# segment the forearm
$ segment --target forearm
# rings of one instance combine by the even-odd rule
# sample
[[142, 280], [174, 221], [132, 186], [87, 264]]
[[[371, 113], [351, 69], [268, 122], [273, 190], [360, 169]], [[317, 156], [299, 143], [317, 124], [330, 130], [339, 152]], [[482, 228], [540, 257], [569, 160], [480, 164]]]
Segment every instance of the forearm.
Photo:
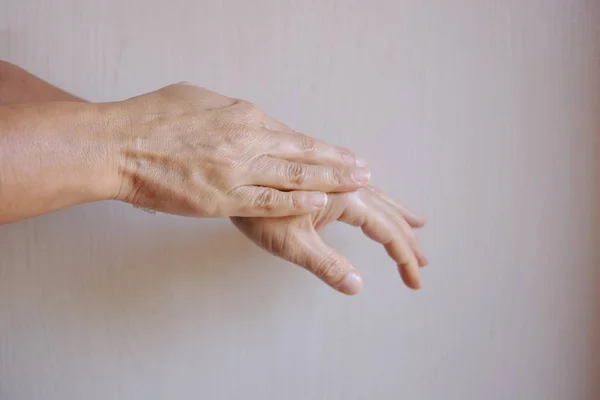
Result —
[[78, 204], [111, 198], [118, 190], [118, 174], [114, 161], [117, 153], [114, 131], [114, 121], [109, 122], [103, 112], [104, 106], [75, 102], [53, 102], [0, 106], [0, 223], [12, 222]]
[[19, 67], [13, 64], [0, 60], [0, 105], [15, 103], [50, 102], [51, 101], [81, 101], [83, 100], [54, 86]]

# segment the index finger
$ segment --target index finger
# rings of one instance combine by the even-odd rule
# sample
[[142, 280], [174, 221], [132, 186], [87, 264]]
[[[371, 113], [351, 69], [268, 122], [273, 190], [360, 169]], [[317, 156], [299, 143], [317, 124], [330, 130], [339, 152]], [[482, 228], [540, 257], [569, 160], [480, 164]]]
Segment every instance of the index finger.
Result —
[[273, 138], [272, 145], [269, 151], [269, 155], [276, 158], [316, 165], [327, 165], [354, 166], [362, 168], [366, 168], [366, 162], [352, 151], [342, 147], [328, 144], [306, 135], [296, 132], [292, 133], [282, 132], [276, 132]]
[[316, 164], [322, 164], [345, 165], [363, 167], [367, 166], [366, 161], [348, 149], [340, 146], [330, 145], [309, 136], [293, 130], [283, 123], [266, 115], [263, 124], [265, 129], [276, 134], [278, 140], [273, 143], [273, 152], [272, 156], [286, 159], [292, 161], [299, 161]]

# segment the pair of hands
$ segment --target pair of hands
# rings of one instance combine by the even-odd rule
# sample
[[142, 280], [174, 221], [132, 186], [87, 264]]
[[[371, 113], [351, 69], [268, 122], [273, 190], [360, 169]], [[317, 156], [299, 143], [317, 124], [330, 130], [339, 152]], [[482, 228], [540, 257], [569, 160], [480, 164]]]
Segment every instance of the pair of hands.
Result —
[[328, 145], [294, 131], [263, 113], [251, 103], [233, 99], [187, 84], [177, 84], [117, 104], [118, 115], [125, 115], [128, 124], [119, 162], [120, 182], [116, 198], [140, 207], [180, 215], [203, 217], [230, 217], [235, 226], [256, 244], [271, 253], [307, 269], [335, 289], [346, 294], [357, 294], [362, 288], [362, 277], [347, 259], [323, 242], [318, 231], [330, 223], [337, 220], [361, 228], [364, 234], [383, 245], [398, 267], [404, 284], [416, 290], [421, 286], [419, 268], [428, 263], [412, 230], [424, 225], [423, 220], [368, 184], [369, 172], [364, 161], [347, 149]]

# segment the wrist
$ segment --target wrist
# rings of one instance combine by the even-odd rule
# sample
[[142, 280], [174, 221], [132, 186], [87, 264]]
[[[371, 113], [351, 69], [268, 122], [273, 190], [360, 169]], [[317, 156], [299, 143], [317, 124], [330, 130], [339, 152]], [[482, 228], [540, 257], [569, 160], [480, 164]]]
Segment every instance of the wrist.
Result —
[[135, 141], [133, 121], [133, 115], [126, 102], [120, 102], [101, 103], [95, 105], [104, 122], [104, 127], [101, 134], [103, 138], [104, 148], [105, 153], [104, 157], [105, 163], [105, 180], [102, 191], [105, 199], [124, 201], [128, 195], [129, 180], [130, 178], [127, 173], [130, 169], [128, 163], [127, 153], [131, 150], [132, 142]]
[[80, 103], [83, 115], [82, 119], [88, 122], [83, 134], [79, 136], [79, 146], [86, 154], [87, 161], [85, 167], [89, 173], [85, 174], [87, 181], [84, 189], [93, 196], [93, 201], [99, 201], [117, 199], [122, 179], [119, 161], [122, 150], [123, 133], [127, 130], [125, 119], [119, 116], [118, 109], [111, 103]]
[[35, 104], [0, 106], [0, 174], [3, 194], [0, 198], [0, 223], [13, 221], [80, 204], [109, 199], [118, 191], [117, 145], [106, 121], [102, 107], [93, 104], [74, 102], [52, 102]]

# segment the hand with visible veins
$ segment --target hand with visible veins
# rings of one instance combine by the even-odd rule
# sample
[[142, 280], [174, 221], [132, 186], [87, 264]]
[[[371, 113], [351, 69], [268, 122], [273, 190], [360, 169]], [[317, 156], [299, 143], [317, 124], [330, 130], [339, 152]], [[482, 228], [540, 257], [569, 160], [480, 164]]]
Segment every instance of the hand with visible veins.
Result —
[[250, 102], [232, 98], [186, 83], [174, 84], [156, 91], [122, 101], [103, 103], [88, 103], [53, 86], [12, 64], [0, 61], [0, 210], [0, 224], [12, 222], [79, 204], [112, 199], [120, 200], [144, 209], [194, 217], [245, 217], [298, 215], [313, 212], [325, 206], [326, 193], [351, 191], [368, 185], [369, 171], [364, 162], [348, 149], [327, 144], [294, 131], [267, 115]]
[[[354, 294], [362, 289], [362, 280], [358, 272], [347, 259], [323, 242], [317, 231], [337, 220], [361, 227], [364, 233], [384, 246], [398, 265], [404, 282], [411, 288], [420, 288], [419, 267], [428, 264], [411, 229], [423, 226], [424, 221], [376, 189], [367, 186], [354, 192], [327, 195], [328, 201], [325, 207], [313, 213], [299, 216], [270, 218], [231, 218], [235, 225], [258, 245], [276, 255], [306, 268], [343, 293]], [[137, 110], [138, 118], [127, 119], [130, 124], [141, 124], [136, 130], [140, 146], [125, 154], [130, 168], [123, 170], [129, 178], [120, 192], [125, 198], [129, 184], [133, 184], [138, 196], [129, 195], [130, 199], [137, 199], [147, 206], [161, 206], [154, 191], [162, 188], [173, 191], [176, 199], [179, 181], [168, 177], [162, 181], [149, 170], [164, 171], [164, 167], [175, 160], [158, 156], [159, 150], [146, 151], [161, 141], [161, 136], [169, 136], [168, 122], [181, 122], [179, 128], [192, 125], [194, 119], [189, 107], [202, 107], [214, 116], [213, 125], [221, 116], [228, 116], [229, 122], [250, 117], [251, 126], [289, 134], [288, 138], [295, 139], [283, 146], [291, 156], [294, 141], [310, 157], [321, 159], [324, 165], [336, 165], [338, 169], [320, 170], [322, 174], [316, 174], [314, 169], [302, 169], [303, 175], [288, 169], [287, 177], [295, 177], [296, 185], [301, 186], [303, 176], [312, 176], [312, 182], [321, 181], [322, 189], [333, 188], [322, 178], [329, 176], [341, 187], [349, 187], [348, 179], [340, 179], [345, 171], [356, 163], [354, 156], [346, 150], [314, 142], [304, 136], [296, 134], [284, 125], [268, 117], [248, 103], [233, 100], [199, 88], [176, 85], [153, 93], [108, 106], [131, 106], [130, 112], [135, 116]], [[13, 65], [0, 62], [0, 104], [28, 103], [32, 104], [46, 101], [68, 101], [75, 105], [84, 101]], [[168, 97], [179, 98], [176, 102], [185, 103], [183, 109], [175, 108], [174, 113], [167, 115], [158, 111], [173, 100]], [[171, 146], [185, 148], [193, 134], [185, 135], [186, 129], [183, 136], [175, 136]], [[199, 175], [192, 173], [194, 163], [183, 162], [180, 177], [194, 177]], [[263, 196], [260, 201], [264, 213], [273, 208], [275, 197]], [[45, 209], [60, 208], [45, 201]], [[35, 198], [29, 189], [23, 199]], [[40, 181], [36, 176], [35, 183], [54, 182], [54, 180]], [[227, 140], [228, 146], [235, 145], [235, 141]], [[236, 124], [215, 124], [222, 127]], [[168, 203], [165, 207], [177, 207]], [[201, 186], [202, 178], [196, 183]], [[240, 136], [239, 131], [232, 138]], [[179, 88], [187, 93], [179, 93]], [[168, 107], [162, 110], [168, 113]]]
[[384, 246], [388, 254], [396, 263], [403, 281], [410, 288], [419, 289], [421, 285], [419, 268], [428, 264], [412, 229], [424, 226], [424, 220], [391, 199], [381, 191], [369, 186], [350, 193], [329, 194], [327, 207], [312, 214], [298, 216], [274, 218], [231, 218], [234, 225], [258, 246], [277, 256], [307, 269], [333, 288], [345, 294], [352, 295], [361, 291], [363, 283], [360, 274], [347, 259], [324, 242], [318, 232], [326, 226], [336, 220], [361, 228], [365, 235]]
[[331, 146], [294, 131], [264, 113], [249, 102], [230, 98], [189, 84], [180, 83], [106, 107], [114, 113], [114, 121], [127, 120], [126, 131], [118, 135], [121, 144], [118, 159], [122, 182], [116, 198], [141, 207], [186, 216], [208, 217], [297, 215], [316, 211], [324, 206], [327, 192], [344, 192], [367, 186], [370, 175], [364, 162], [348, 150], [337, 146]]

